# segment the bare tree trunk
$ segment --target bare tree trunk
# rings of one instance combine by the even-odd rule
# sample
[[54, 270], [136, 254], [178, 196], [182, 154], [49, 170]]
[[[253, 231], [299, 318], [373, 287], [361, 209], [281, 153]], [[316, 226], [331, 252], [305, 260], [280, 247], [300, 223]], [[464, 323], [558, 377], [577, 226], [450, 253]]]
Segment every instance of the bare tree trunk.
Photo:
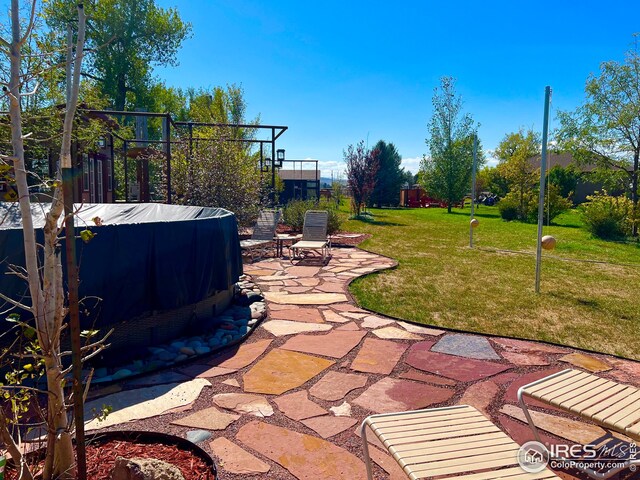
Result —
[[[36, 322], [36, 329], [45, 364], [48, 394], [47, 414], [48, 420], [47, 443], [48, 447], [43, 476], [45, 480], [56, 478], [72, 480], [76, 476], [74, 455], [63, 385], [63, 370], [60, 354], [60, 334], [66, 313], [61, 262], [57, 247], [58, 237], [58, 222], [63, 209], [62, 190], [59, 185], [55, 190], [50, 211], [46, 215], [44, 230], [44, 261], [42, 272], [39, 271], [35, 232], [33, 224], [24, 155], [24, 139], [22, 131], [20, 80], [21, 49], [27, 39], [33, 24], [33, 14], [24, 36], [20, 35], [19, 0], [11, 0], [11, 24], [12, 38], [9, 46], [11, 71], [9, 86], [11, 133], [15, 177], [23, 226], [25, 257], [29, 288], [32, 301], [31, 310]], [[71, 164], [70, 148], [72, 127], [76, 109], [79, 86], [79, 78], [84, 41], [85, 17], [81, 6], [79, 6], [79, 27], [77, 53], [72, 92], [65, 116], [61, 157], [62, 166]]]

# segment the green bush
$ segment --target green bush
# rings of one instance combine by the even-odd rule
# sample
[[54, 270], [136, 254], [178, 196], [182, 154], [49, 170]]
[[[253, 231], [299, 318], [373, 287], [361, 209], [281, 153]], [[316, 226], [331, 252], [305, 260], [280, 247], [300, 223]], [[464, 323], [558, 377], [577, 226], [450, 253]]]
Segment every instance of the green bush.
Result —
[[581, 206], [583, 220], [587, 228], [594, 236], [605, 239], [611, 239], [622, 238], [632, 233], [633, 219], [633, 204], [631, 200], [624, 196], [609, 196], [606, 191], [603, 191], [587, 197], [588, 201]]
[[333, 234], [340, 230], [341, 223], [341, 219], [339, 215], [337, 206], [335, 202], [324, 200], [317, 202], [314, 200], [292, 200], [283, 208], [283, 220], [284, 224], [290, 227], [295, 231], [302, 232], [304, 221], [304, 216], [307, 210], [327, 210], [329, 214], [328, 220], [327, 231], [329, 235]]
[[[537, 191], [525, 192], [522, 205], [520, 199], [520, 193], [512, 191], [498, 202], [498, 207], [501, 217], [507, 221], [517, 220], [529, 223], [537, 223], [538, 215], [538, 204], [539, 200]], [[551, 220], [572, 207], [571, 201], [561, 196], [560, 191], [558, 186], [552, 184], [548, 186], [548, 194], [545, 199], [544, 212], [544, 221], [547, 222], [549, 216]]]
[[497, 205], [502, 219], [507, 221], [518, 220], [520, 219], [519, 211], [520, 209], [520, 204], [519, 200], [515, 194], [512, 192], [507, 194], [504, 198], [500, 199]]

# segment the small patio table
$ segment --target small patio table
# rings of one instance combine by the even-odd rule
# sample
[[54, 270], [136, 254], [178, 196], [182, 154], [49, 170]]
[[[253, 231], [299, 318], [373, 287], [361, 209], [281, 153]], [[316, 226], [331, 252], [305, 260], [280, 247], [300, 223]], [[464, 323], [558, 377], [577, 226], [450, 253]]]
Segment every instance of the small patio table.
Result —
[[296, 241], [303, 237], [301, 234], [292, 235], [288, 234], [277, 234], [273, 237], [276, 243], [276, 256], [281, 258], [283, 255], [283, 248], [288, 241], [288, 245], [292, 245]]

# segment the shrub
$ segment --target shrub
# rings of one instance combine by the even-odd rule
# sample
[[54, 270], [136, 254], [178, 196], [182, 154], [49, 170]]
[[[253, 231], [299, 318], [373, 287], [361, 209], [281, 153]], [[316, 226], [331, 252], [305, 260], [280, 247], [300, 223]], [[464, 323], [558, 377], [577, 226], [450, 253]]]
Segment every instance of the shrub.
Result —
[[513, 192], [509, 192], [504, 198], [500, 199], [497, 205], [501, 216], [505, 221], [519, 220], [520, 218], [519, 212], [520, 208], [519, 200]]
[[[525, 192], [523, 205], [521, 205], [519, 193], [513, 191], [508, 193], [505, 197], [498, 202], [498, 208], [503, 219], [509, 221], [514, 220], [518, 220], [529, 223], [537, 223], [538, 215], [538, 193], [535, 191]], [[572, 207], [571, 201], [561, 196], [559, 187], [552, 184], [548, 186], [548, 194], [545, 199], [544, 212], [544, 222], [548, 221], [548, 215], [551, 220]]]
[[587, 197], [588, 201], [581, 206], [583, 220], [587, 228], [594, 236], [605, 239], [611, 239], [622, 238], [632, 233], [633, 219], [633, 204], [631, 200], [624, 196], [609, 196], [606, 190]]
[[302, 231], [304, 222], [304, 216], [307, 210], [327, 210], [329, 214], [327, 229], [328, 234], [330, 235], [339, 231], [341, 224], [341, 220], [335, 202], [324, 200], [317, 202], [314, 200], [292, 200], [283, 208], [283, 222], [295, 231]]

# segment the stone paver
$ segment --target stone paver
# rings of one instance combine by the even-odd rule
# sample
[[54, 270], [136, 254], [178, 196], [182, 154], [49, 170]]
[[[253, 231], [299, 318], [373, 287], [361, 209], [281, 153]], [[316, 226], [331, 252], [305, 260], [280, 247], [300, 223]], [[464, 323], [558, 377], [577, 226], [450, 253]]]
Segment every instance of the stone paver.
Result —
[[231, 378], [220, 382], [222, 383], [226, 385], [227, 385], [239, 388], [240, 386], [239, 382], [235, 379]]
[[346, 318], [335, 312], [331, 310], [324, 310], [323, 313], [322, 313], [326, 321], [336, 323], [346, 323], [350, 321], [352, 319]]
[[487, 339], [479, 336], [462, 334], [448, 334], [440, 339], [432, 348], [431, 350], [435, 352], [448, 354], [468, 358], [488, 360], [499, 360], [500, 356], [495, 351]]
[[399, 375], [399, 378], [403, 378], [413, 380], [430, 383], [438, 385], [449, 386], [454, 386], [458, 383], [456, 381], [451, 379], [435, 375], [429, 374], [413, 369], [410, 370]]
[[[603, 437], [606, 433], [604, 429], [594, 425], [590, 425], [570, 419], [548, 414], [529, 409], [529, 411], [537, 428], [541, 429], [565, 439], [581, 444], [592, 444], [594, 440]], [[526, 418], [523, 411], [519, 406], [511, 405], [505, 405], [501, 408], [500, 412], [526, 423]]]
[[103, 405], [108, 405], [113, 409], [104, 420], [94, 419], [85, 424], [85, 430], [98, 429], [155, 416], [176, 408], [188, 406], [198, 398], [203, 388], [212, 385], [207, 379], [196, 379], [185, 382], [148, 387], [119, 392], [85, 403], [85, 418], [93, 418], [93, 410], [101, 412]]
[[219, 437], [210, 443], [211, 450], [219, 458], [218, 466], [225, 471], [234, 474], [254, 475], [267, 473], [270, 469], [270, 465], [264, 462], [232, 442], [223, 437]]
[[507, 350], [518, 352], [538, 352], [554, 354], [559, 353], [566, 353], [567, 349], [565, 348], [529, 341], [513, 339], [499, 338], [493, 338], [492, 341], [500, 345]]
[[359, 326], [354, 322], [349, 322], [335, 328], [335, 330], [340, 331], [355, 331], [360, 330]]
[[263, 354], [272, 342], [270, 339], [265, 339], [250, 343], [244, 343], [236, 349], [232, 349], [215, 358], [213, 361], [209, 362], [210, 365], [214, 365], [222, 368], [235, 369], [241, 369], [253, 363], [259, 356]]
[[327, 293], [342, 293], [346, 290], [342, 282], [326, 282], [321, 285], [316, 287], [315, 290]]
[[471, 405], [483, 413], [488, 417], [488, 407], [495, 399], [499, 391], [499, 386], [495, 383], [489, 380], [485, 381], [479, 382], [472, 385], [466, 390], [461, 398], [457, 403], [463, 405]]
[[410, 349], [405, 362], [417, 369], [448, 377], [459, 381], [466, 382], [477, 380], [491, 376], [509, 369], [511, 366], [481, 360], [477, 360], [428, 351], [434, 343], [431, 341], [425, 341], [414, 344]]
[[397, 411], [421, 409], [439, 403], [445, 402], [455, 394], [455, 390], [434, 386], [416, 381], [396, 379], [387, 377], [375, 383], [352, 402], [376, 413], [388, 413]]
[[323, 317], [319, 310], [314, 308], [298, 308], [294, 310], [285, 310], [275, 311], [270, 314], [270, 318], [274, 319], [295, 321], [313, 323], [323, 323], [324, 321]]
[[593, 356], [577, 352], [575, 353], [569, 354], [562, 357], [559, 360], [590, 371], [593, 372], [603, 372], [611, 370], [613, 367], [609, 364]]
[[142, 377], [126, 382], [127, 387], [138, 387], [159, 385], [169, 383], [174, 383], [187, 381], [191, 379], [191, 377], [177, 372], [168, 371]]
[[412, 324], [408, 322], [397, 321], [396, 323], [408, 331], [414, 333], [425, 335], [438, 336], [443, 335], [446, 331], [429, 327], [416, 325]]
[[395, 321], [391, 319], [384, 318], [371, 315], [365, 315], [356, 313], [344, 314], [357, 319], [360, 317], [364, 319], [363, 320], [360, 327], [373, 329], [381, 327], [395, 323]]
[[308, 398], [308, 392], [304, 390], [301, 391], [281, 396], [274, 400], [279, 410], [283, 412], [287, 417], [297, 421], [317, 416], [326, 415], [328, 412], [323, 408]]
[[304, 332], [314, 332], [327, 331], [332, 329], [331, 324], [319, 323], [309, 323], [286, 320], [269, 320], [263, 324], [263, 328], [276, 336], [282, 336], [291, 335]]
[[218, 394], [213, 397], [214, 403], [220, 407], [229, 410], [239, 413], [247, 413], [261, 418], [273, 415], [274, 411], [266, 398], [262, 396], [242, 393], [227, 393], [223, 394]]
[[[554, 368], [546, 369], [522, 375], [512, 382], [507, 389], [504, 396], [504, 402], [518, 404], [517, 395], [517, 391], [523, 386], [563, 370], [563, 368], [556, 367]], [[527, 405], [553, 409], [555, 408], [532, 399], [527, 399]]]
[[302, 421], [303, 424], [317, 433], [323, 438], [328, 438], [338, 434], [354, 426], [357, 422], [357, 420], [352, 418], [346, 417], [323, 416], [321, 417], [310, 418]]
[[366, 334], [364, 331], [339, 331], [335, 330], [327, 334], [321, 335], [298, 335], [288, 340], [281, 348], [300, 352], [314, 354], [336, 358], [341, 358], [348, 354], [351, 350], [357, 346]]
[[347, 402], [346, 401], [341, 404], [337, 406], [331, 407], [329, 409], [334, 415], [338, 417], [342, 416], [346, 417], [350, 417], [352, 416], [352, 412], [351, 405]]
[[396, 327], [391, 326], [374, 330], [371, 332], [379, 338], [386, 339], [411, 340], [422, 340], [423, 338], [421, 336]]
[[301, 353], [279, 349], [272, 350], [254, 365], [243, 377], [244, 390], [248, 392], [280, 395], [287, 391], [300, 386], [334, 364], [335, 362]]
[[301, 305], [328, 305], [334, 303], [338, 303], [347, 301], [346, 295], [342, 293], [311, 293], [289, 294], [278, 292], [264, 292], [265, 299], [269, 302], [284, 304]]
[[210, 407], [173, 421], [171, 423], [178, 425], [194, 428], [198, 428], [210, 430], [223, 430], [240, 417], [240, 415], [236, 415], [223, 412], [214, 407]]
[[310, 480], [315, 479], [350, 480], [362, 478], [366, 467], [359, 458], [340, 447], [312, 435], [302, 434], [280, 427], [261, 422], [251, 422], [240, 429], [236, 437], [239, 441], [285, 468], [298, 479]]
[[540, 355], [532, 353], [521, 353], [508, 351], [504, 351], [502, 354], [503, 358], [516, 365], [525, 366], [545, 366], [550, 364], [550, 362]]
[[367, 377], [363, 375], [351, 374], [333, 371], [329, 371], [315, 384], [314, 384], [309, 391], [312, 396], [328, 401], [335, 401], [343, 399], [350, 391], [359, 388], [364, 387], [367, 381]]
[[366, 338], [363, 345], [351, 365], [352, 370], [368, 373], [389, 374], [394, 369], [400, 358], [408, 346], [392, 341]]

